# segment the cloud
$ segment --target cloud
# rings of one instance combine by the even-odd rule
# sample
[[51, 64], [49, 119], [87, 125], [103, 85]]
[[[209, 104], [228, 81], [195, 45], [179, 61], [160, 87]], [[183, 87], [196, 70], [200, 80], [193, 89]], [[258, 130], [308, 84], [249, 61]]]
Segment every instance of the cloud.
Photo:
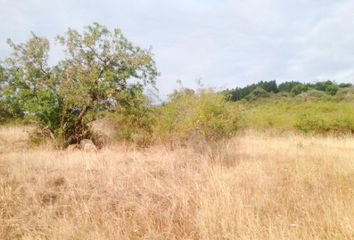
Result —
[[53, 39], [55, 35], [63, 33], [68, 27], [79, 28], [96, 21], [111, 28], [119, 26], [130, 40], [143, 47], [153, 46], [156, 61], [161, 75], [157, 81], [162, 97], [176, 88], [176, 80], [181, 79], [186, 86], [196, 87], [196, 79], [201, 78], [207, 86], [232, 87], [245, 85], [256, 81], [276, 79], [280, 81], [292, 80], [311, 81], [330, 78], [339, 81], [353, 82], [354, 72], [352, 65], [354, 56], [354, 16], [353, 12], [354, 4], [352, 0], [323, 0], [319, 1], [297, 0], [253, 0], [243, 1], [191, 0], [171, 1], [163, 0], [107, 1], [82, 0], [74, 1], [69, 0], [55, 1], [33, 0], [0, 0], [0, 58], [4, 58], [9, 52], [4, 40], [8, 37], [20, 42], [27, 39], [30, 31]]

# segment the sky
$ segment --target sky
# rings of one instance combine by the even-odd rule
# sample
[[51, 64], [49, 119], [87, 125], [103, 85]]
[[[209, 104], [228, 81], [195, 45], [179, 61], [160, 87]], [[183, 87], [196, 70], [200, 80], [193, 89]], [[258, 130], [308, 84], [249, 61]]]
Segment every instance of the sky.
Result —
[[[262, 80], [276, 80], [280, 82], [293, 80], [305, 82], [313, 82], [330, 79], [339, 82], [354, 82], [354, 0], [202, 0], [132, 0], [128, 1], [118, 0], [60, 0], [54, 1], [46, 0], [0, 0], [0, 60], [5, 58], [10, 52], [6, 39], [10, 38], [17, 43], [26, 41], [30, 36], [31, 31], [40, 36], [47, 37], [54, 42], [55, 35], [64, 34], [69, 27], [79, 30], [93, 22], [97, 22], [111, 29], [119, 27], [127, 38], [138, 46], [152, 49], [160, 75], [157, 80], [160, 97], [164, 98], [178, 86], [177, 80], [181, 80], [185, 87], [197, 88], [199, 79], [204, 86], [219, 89], [232, 88], [249, 84]], [[54, 59], [60, 55], [54, 48], [52, 55]]]

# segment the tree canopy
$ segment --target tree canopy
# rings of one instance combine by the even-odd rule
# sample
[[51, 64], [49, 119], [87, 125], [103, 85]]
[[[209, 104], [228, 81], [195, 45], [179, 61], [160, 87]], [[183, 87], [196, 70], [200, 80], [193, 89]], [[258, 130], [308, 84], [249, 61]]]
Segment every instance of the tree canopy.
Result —
[[48, 63], [50, 44], [48, 38], [40, 37], [32, 33], [32, 37], [26, 43], [16, 44], [10, 40], [7, 41], [12, 48], [13, 52], [2, 64], [0, 71], [2, 102], [7, 103], [17, 109], [18, 113], [35, 120], [53, 137], [57, 139], [59, 144], [63, 146], [78, 142], [91, 134], [87, 124], [98, 117], [99, 112], [112, 110], [118, 106], [124, 92], [129, 92], [137, 86], [150, 85], [155, 86], [155, 79], [158, 74], [152, 54], [150, 49], [146, 50], [134, 45], [124, 37], [120, 29], [116, 28], [112, 32], [103, 26], [95, 23], [87, 27], [82, 33], [70, 28], [63, 36], [58, 36], [57, 40], [62, 46], [65, 52], [65, 57], [54, 65]]

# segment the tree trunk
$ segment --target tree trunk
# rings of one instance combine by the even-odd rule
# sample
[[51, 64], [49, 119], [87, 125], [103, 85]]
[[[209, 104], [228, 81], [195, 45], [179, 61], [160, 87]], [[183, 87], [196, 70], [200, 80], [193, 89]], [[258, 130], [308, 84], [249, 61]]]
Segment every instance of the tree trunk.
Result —
[[76, 119], [75, 126], [76, 128], [80, 127], [81, 123], [82, 125], [82, 120], [84, 116], [87, 112], [89, 107], [88, 105], [85, 105], [81, 111], [79, 115], [77, 121]]

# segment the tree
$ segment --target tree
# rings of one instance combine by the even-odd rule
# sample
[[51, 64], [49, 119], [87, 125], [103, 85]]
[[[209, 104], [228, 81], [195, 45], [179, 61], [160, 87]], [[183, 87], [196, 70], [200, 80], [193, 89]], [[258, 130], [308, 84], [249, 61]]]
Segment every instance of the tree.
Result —
[[276, 93], [279, 91], [278, 88], [277, 84], [275, 80], [271, 80], [273, 81], [262, 81], [258, 83], [257, 82], [257, 87], [260, 87], [266, 91], [266, 92], [271, 93], [271, 92]]
[[229, 90], [230, 89], [228, 89], [223, 92], [226, 97], [227, 100], [232, 101], [238, 101], [246, 98], [247, 97], [252, 98], [252, 96], [250, 96], [255, 89], [260, 88], [264, 91], [268, 93], [277, 93], [279, 92], [277, 84], [275, 80], [271, 80], [273, 81], [261, 81], [255, 84], [248, 85], [242, 88], [237, 87], [237, 88]]
[[288, 92], [290, 93], [295, 86], [303, 84], [301, 82], [295, 81], [290, 81], [286, 82], [280, 83], [278, 88], [280, 92]]
[[292, 88], [291, 93], [294, 95], [298, 95], [304, 92], [307, 92], [308, 90], [308, 86], [304, 84], [301, 83], [296, 85]]
[[0, 123], [8, 122], [9, 121], [15, 119], [21, 118], [23, 117], [23, 113], [19, 105], [19, 101], [11, 94], [12, 90], [11, 86], [9, 84], [8, 79], [8, 75], [5, 68], [4, 67], [0, 65]]
[[102, 111], [114, 110], [119, 105], [120, 93], [139, 84], [154, 86], [157, 72], [151, 51], [142, 49], [135, 46], [125, 38], [117, 27], [112, 33], [104, 26], [94, 23], [86, 28], [82, 34], [73, 29], [69, 29], [65, 35], [57, 38], [58, 42], [65, 48], [65, 58], [52, 67], [48, 65], [49, 41], [33, 34], [30, 40], [23, 44], [14, 44], [11, 40], [7, 41], [13, 49], [12, 55], [6, 59], [4, 67], [7, 75], [7, 86], [12, 90], [7, 92], [6, 96], [17, 100], [21, 107], [22, 112], [28, 117], [32, 118], [48, 131], [53, 138], [57, 139], [60, 146], [76, 143], [85, 138], [89, 138], [91, 134], [87, 123], [96, 119]]
[[349, 83], [341, 83], [337, 86], [340, 88], [349, 88], [353, 86], [353, 84]]
[[226, 90], [224, 93], [229, 101], [238, 101], [243, 99], [247, 97], [253, 90], [257, 88], [258, 85], [254, 84], [250, 84], [252, 85], [247, 85], [247, 86], [242, 88], [238, 87], [234, 88], [236, 89]]

